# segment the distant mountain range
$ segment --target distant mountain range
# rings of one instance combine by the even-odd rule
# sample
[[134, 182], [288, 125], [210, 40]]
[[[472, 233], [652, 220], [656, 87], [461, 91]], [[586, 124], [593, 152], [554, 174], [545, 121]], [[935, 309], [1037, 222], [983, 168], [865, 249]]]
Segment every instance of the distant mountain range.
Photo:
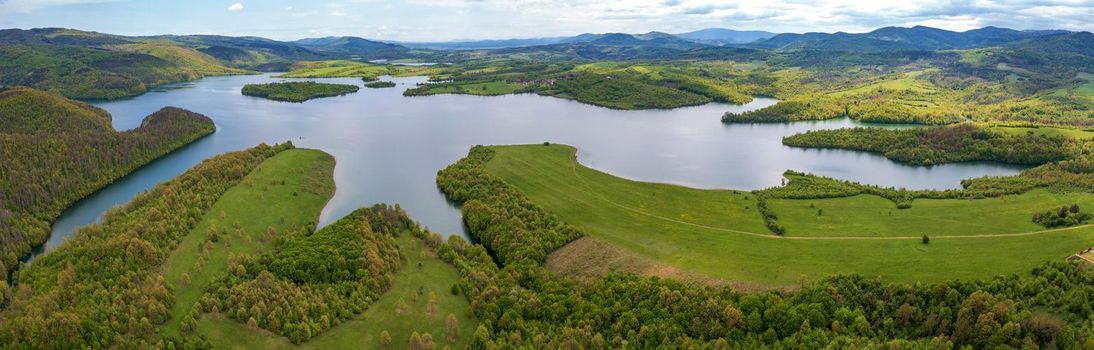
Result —
[[329, 37], [313, 39], [303, 39], [291, 42], [317, 51], [351, 55], [367, 55], [369, 59], [387, 59], [400, 58], [406, 55], [410, 49], [400, 45], [369, 40], [357, 37], [345, 37]]
[[961, 32], [957, 32], [923, 26], [916, 26], [911, 28], [895, 27], [885, 27], [867, 33], [855, 34], [839, 32], [833, 33], [778, 34], [768, 39], [748, 44], [749, 47], [783, 50], [792, 49], [800, 49], [842, 51], [890, 51], [894, 50], [911, 51], [928, 51], [954, 49], [964, 49], [999, 45], [1040, 36], [1068, 33], [1060, 30], [1020, 31], [1006, 28], [988, 27]]
[[407, 42], [379, 41], [350, 36], [309, 38], [292, 41], [280, 41], [256, 37], [234, 37], [210, 35], [168, 35], [131, 37], [59, 28], [21, 29], [0, 30], [0, 45], [46, 44], [109, 49], [139, 43], [172, 43], [207, 55], [233, 67], [262, 70], [284, 70], [289, 63], [302, 60], [346, 59], [368, 60], [409, 58], [437, 61], [457, 61], [466, 56], [460, 50], [488, 50], [495, 53], [535, 54], [543, 58], [574, 59], [732, 58], [751, 54], [756, 51], [799, 51], [804, 50], [842, 52], [933, 51], [1007, 45], [1036, 38], [1047, 38], [1072, 32], [1057, 30], [1022, 31], [1004, 28], [990, 27], [958, 32], [922, 26], [909, 27], [885, 27], [866, 33], [830, 33], [778, 34], [762, 31], [743, 31], [715, 28], [675, 34], [652, 32], [642, 34], [610, 33], [595, 34], [589, 33], [566, 37], [444, 42]]
[[751, 43], [768, 39], [777, 35], [776, 33], [761, 31], [742, 31], [720, 28], [709, 28], [691, 32], [675, 34], [679, 38], [712, 45], [723, 45], [744, 44]]
[[[1069, 33], [1062, 30], [1046, 30], [1024, 31], [995, 27], [986, 27], [962, 32], [958, 32], [922, 26], [909, 27], [885, 27], [866, 33], [788, 33], [780, 34], [763, 31], [743, 31], [721, 28], [709, 28], [685, 33], [669, 34], [658, 32], [642, 34], [611, 33], [597, 34], [589, 33], [568, 37], [442, 42], [386, 42], [410, 48], [440, 50], [482, 50], [527, 51], [538, 48], [548, 51], [557, 51], [563, 48], [618, 46], [686, 50], [701, 48], [706, 46], [782, 50], [860, 51], [867, 52], [892, 51], [929, 51], [996, 46], [1042, 36]], [[297, 43], [308, 45], [319, 45], [338, 38], [301, 39]]]
[[[412, 48], [438, 50], [479, 50], [504, 49], [573, 43], [588, 42], [619, 33], [610, 33], [600, 34], [586, 33], [580, 35], [565, 37], [551, 37], [516, 39], [476, 40], [441, 42], [384, 41], [384, 42]], [[773, 37], [776, 33], [761, 31], [742, 31], [720, 28], [709, 28], [696, 31], [676, 34], [668, 34], [657, 32], [633, 35], [641, 40], [642, 37], [652, 35], [660, 37], [667, 35], [697, 43], [718, 46], [749, 43]], [[326, 38], [306, 39], [295, 41], [299, 43], [309, 43], [317, 41], [330, 40], [337, 37], [330, 37]]]

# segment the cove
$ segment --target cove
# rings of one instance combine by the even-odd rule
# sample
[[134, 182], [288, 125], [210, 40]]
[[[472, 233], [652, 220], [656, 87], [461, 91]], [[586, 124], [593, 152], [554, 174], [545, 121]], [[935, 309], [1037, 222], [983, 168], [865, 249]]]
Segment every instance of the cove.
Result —
[[320, 149], [336, 157], [336, 194], [321, 214], [320, 225], [325, 225], [359, 207], [379, 203], [399, 203], [414, 218], [431, 229], [445, 234], [465, 234], [458, 208], [446, 201], [433, 182], [437, 171], [463, 157], [471, 146], [481, 144], [563, 143], [579, 147], [578, 160], [589, 167], [634, 180], [671, 183], [698, 188], [756, 189], [780, 185], [782, 171], [789, 169], [877, 185], [924, 189], [960, 188], [960, 180], [983, 175], [1015, 175], [1022, 167], [992, 163], [965, 163], [920, 167], [898, 164], [876, 154], [853, 151], [802, 149], [783, 146], [781, 137], [810, 130], [841, 128], [865, 125], [846, 119], [775, 124], [722, 124], [719, 117], [726, 111], [738, 112], [762, 108], [778, 101], [762, 97], [744, 105], [712, 104], [668, 110], [623, 111], [598, 107], [562, 99], [528, 94], [487, 97], [460, 95], [404, 97], [402, 91], [427, 80], [423, 77], [384, 79], [396, 81], [398, 87], [386, 89], [364, 89], [362, 80], [353, 78], [305, 79], [362, 86], [358, 93], [297, 103], [279, 102], [241, 95], [244, 84], [289, 80], [266, 75], [212, 77], [193, 82], [169, 85], [131, 99], [94, 102], [111, 113], [116, 130], [136, 128], [143, 117], [165, 106], [176, 106], [207, 115], [217, 123], [217, 132], [146, 166], [73, 205], [55, 222], [48, 242], [34, 251], [35, 255], [54, 249], [78, 228], [97, 221], [108, 208], [127, 202], [139, 193], [172, 178], [208, 157], [260, 144], [291, 141], [299, 147]]

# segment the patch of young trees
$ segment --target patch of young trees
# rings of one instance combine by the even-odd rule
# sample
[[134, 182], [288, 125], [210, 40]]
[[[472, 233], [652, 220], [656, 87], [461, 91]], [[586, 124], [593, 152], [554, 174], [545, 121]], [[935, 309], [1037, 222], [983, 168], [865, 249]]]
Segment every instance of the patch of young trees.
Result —
[[1047, 228], [1065, 227], [1078, 225], [1087, 223], [1094, 217], [1091, 213], [1085, 212], [1081, 212], [1081, 208], [1075, 203], [1070, 206], [1064, 206], [1051, 210], [1033, 215], [1032, 221]]
[[0, 92], [0, 145], [0, 210], [0, 269], [0, 279], [17, 266], [18, 259], [45, 241], [49, 233], [49, 225], [71, 204], [149, 162], [215, 131], [214, 123], [206, 116], [173, 107], [166, 107], [146, 117], [139, 128], [116, 133], [110, 125], [110, 117], [105, 111], [87, 104], [70, 100], [56, 94], [25, 88], [15, 88]]
[[417, 224], [409, 220], [401, 208], [381, 205], [368, 208], [362, 208], [314, 233], [303, 231], [287, 239], [272, 251], [257, 257], [242, 256], [230, 263], [237, 265], [236, 273], [226, 275], [210, 284], [201, 302], [202, 312], [220, 311], [241, 322], [255, 321], [255, 325], [286, 337], [298, 344], [319, 334], [361, 312], [390, 288], [395, 270], [401, 266], [403, 259], [394, 238], [403, 230], [417, 230]]

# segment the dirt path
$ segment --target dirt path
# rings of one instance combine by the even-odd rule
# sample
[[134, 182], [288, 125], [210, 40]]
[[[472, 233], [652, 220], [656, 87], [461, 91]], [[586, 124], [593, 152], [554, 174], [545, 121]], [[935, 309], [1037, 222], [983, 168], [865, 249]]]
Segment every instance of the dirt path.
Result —
[[1094, 264], [1094, 260], [1092, 260], [1083, 256], [1082, 254], [1074, 254], [1073, 256], [1088, 262], [1092, 264]]

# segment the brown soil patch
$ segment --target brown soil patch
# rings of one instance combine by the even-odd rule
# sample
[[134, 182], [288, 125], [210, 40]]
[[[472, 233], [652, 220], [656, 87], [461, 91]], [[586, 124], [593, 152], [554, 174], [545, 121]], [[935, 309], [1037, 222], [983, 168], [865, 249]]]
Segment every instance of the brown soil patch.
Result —
[[546, 267], [551, 272], [574, 279], [579, 282], [588, 282], [611, 273], [628, 273], [644, 276], [653, 276], [717, 287], [727, 286], [742, 292], [756, 292], [774, 289], [789, 290], [797, 289], [797, 286], [769, 286], [751, 282], [729, 281], [684, 270], [648, 259], [605, 242], [587, 236], [578, 239], [552, 252], [547, 258]]

